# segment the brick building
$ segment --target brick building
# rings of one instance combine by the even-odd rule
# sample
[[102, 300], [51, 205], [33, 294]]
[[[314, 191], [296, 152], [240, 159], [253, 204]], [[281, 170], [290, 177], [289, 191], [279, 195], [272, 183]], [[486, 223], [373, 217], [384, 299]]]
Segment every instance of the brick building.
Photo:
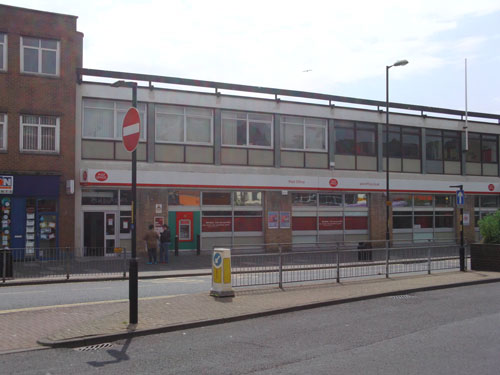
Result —
[[0, 174], [3, 182], [0, 197], [2, 204], [2, 247], [23, 248], [15, 256], [43, 257], [43, 248], [74, 246], [74, 227], [75, 131], [76, 69], [82, 66], [82, 52], [83, 34], [76, 30], [77, 17], [8, 6], [0, 4]]

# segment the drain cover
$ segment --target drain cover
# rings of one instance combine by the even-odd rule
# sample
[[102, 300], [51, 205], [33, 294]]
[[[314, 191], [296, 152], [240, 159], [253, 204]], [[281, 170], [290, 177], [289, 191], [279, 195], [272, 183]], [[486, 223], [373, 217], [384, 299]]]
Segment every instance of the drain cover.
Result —
[[83, 347], [73, 349], [76, 351], [93, 351], [110, 348], [113, 347], [113, 344], [109, 343], [104, 343], [103, 344], [99, 344]]

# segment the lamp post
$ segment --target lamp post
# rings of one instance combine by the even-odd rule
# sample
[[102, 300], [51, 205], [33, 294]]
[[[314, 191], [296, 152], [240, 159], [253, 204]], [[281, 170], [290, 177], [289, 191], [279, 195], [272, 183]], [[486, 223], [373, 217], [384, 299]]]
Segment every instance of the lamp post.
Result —
[[[130, 324], [138, 324], [138, 266], [136, 248], [136, 198], [137, 176], [137, 161], [136, 152], [135, 148], [132, 152], [132, 178], [131, 217], [132, 245], [131, 254], [131, 258], [129, 262], [129, 320]], [[132, 106], [137, 109], [137, 83], [133, 82], [120, 80], [110, 85], [113, 87], [127, 87], [132, 88]]]
[[389, 219], [390, 209], [391, 203], [389, 193], [390, 192], [389, 185], [389, 159], [390, 155], [389, 150], [389, 69], [394, 66], [403, 66], [408, 64], [408, 60], [398, 60], [392, 65], [386, 67], [386, 241], [387, 247], [390, 240], [389, 223]]

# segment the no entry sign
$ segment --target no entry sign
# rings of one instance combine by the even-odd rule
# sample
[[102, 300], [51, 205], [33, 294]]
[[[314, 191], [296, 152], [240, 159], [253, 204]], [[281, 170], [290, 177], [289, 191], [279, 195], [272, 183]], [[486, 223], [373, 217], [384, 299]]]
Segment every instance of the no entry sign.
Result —
[[122, 137], [124, 146], [127, 151], [132, 152], [135, 150], [138, 144], [140, 136], [140, 118], [139, 113], [137, 109], [132, 106], [127, 112], [123, 121], [122, 132]]

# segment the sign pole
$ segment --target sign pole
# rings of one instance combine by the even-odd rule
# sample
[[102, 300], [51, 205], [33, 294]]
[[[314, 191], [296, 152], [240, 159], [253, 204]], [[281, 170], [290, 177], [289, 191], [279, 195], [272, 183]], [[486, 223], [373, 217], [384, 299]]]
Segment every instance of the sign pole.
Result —
[[[132, 200], [131, 204], [132, 208], [131, 217], [132, 241], [132, 251], [129, 266], [129, 288], [130, 324], [138, 324], [138, 267], [136, 247], [136, 215], [137, 207], [136, 203], [137, 171], [137, 165], [136, 148], [132, 153]], [[137, 109], [137, 85], [134, 81], [132, 84], [132, 106]]]
[[460, 271], [466, 271], [465, 260], [464, 234], [464, 214], [463, 209], [465, 201], [465, 194], [463, 190], [463, 185], [454, 185], [449, 187], [458, 188], [457, 195], [456, 203], [460, 206], [460, 251], [459, 255], [460, 259]]

